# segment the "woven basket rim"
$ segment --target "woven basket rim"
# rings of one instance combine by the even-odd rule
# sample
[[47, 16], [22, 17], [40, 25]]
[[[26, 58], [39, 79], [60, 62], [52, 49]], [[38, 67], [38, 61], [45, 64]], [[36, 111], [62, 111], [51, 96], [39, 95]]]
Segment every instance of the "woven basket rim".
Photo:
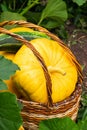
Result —
[[53, 109], [51, 108], [55, 107], [66, 104], [72, 101], [73, 103], [73, 99], [74, 100], [80, 96], [82, 92], [82, 88], [81, 84], [77, 84], [75, 90], [74, 91], [70, 96], [63, 100], [55, 103], [54, 102], [52, 106], [47, 106], [47, 104], [36, 102], [23, 99], [17, 99], [20, 103], [27, 104], [35, 105], [39, 106], [46, 107], [46, 110], [48, 108], [49, 109]]
[[[82, 90], [81, 85], [77, 85], [76, 89], [75, 90], [71, 96], [64, 100], [57, 103], [53, 104], [53, 106], [47, 106], [44, 104], [39, 103], [30, 101], [26, 101], [21, 99], [18, 99], [18, 100], [21, 104], [22, 102], [23, 108], [21, 112], [21, 114], [23, 118], [24, 127], [28, 129], [29, 128], [30, 130], [36, 130], [34, 129], [38, 128], [39, 122], [42, 120], [53, 118], [58, 118], [65, 117], [65, 116], [69, 117], [73, 120], [75, 121], [77, 117], [79, 106], [81, 95]], [[33, 129], [32, 128], [33, 126]]]

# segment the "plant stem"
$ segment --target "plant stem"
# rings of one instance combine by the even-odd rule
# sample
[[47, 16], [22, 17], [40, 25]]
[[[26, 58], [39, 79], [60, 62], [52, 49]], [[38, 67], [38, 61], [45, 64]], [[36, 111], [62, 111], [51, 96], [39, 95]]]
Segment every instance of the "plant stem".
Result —
[[38, 23], [39, 26], [43, 20], [41, 17]]
[[27, 10], [29, 10], [37, 4], [39, 4], [39, 0], [33, 0], [35, 1], [29, 0], [27, 4], [27, 5], [20, 14], [23, 15], [27, 12], [29, 11]]

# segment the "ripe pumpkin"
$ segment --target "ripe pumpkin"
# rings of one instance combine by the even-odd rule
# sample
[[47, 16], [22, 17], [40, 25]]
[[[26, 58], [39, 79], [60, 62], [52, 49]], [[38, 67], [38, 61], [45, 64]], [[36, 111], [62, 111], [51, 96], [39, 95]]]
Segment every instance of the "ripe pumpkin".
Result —
[[[38, 38], [40, 39], [35, 39], [30, 41], [30, 42], [38, 51], [43, 58], [48, 69], [49, 74], [51, 78], [52, 84], [52, 97], [53, 103], [55, 103], [63, 100], [72, 94], [72, 93], [75, 89], [76, 84], [78, 79], [78, 75], [76, 66], [73, 61], [71, 57], [69, 56], [67, 50], [65, 53], [65, 50], [55, 41], [43, 38]], [[17, 71], [13, 77], [13, 80], [16, 85], [18, 90], [23, 94], [26, 99], [42, 103], [47, 103], [48, 101], [48, 97], [46, 85], [46, 81], [42, 67], [40, 63], [37, 59], [35, 55], [33, 53], [27, 46], [23, 45], [18, 51], [14, 57], [13, 62], [15, 62], [19, 66], [21, 70], [17, 70]]]
[[23, 31], [28, 32], [34, 32], [34, 30], [29, 28], [23, 27], [18, 27], [10, 29], [11, 32], [25, 32]]
[[13, 59], [15, 54], [13, 53], [2, 51], [0, 51], [0, 55], [6, 56], [4, 57], [11, 60]]
[[24, 130], [23, 126], [20, 126], [19, 130]]

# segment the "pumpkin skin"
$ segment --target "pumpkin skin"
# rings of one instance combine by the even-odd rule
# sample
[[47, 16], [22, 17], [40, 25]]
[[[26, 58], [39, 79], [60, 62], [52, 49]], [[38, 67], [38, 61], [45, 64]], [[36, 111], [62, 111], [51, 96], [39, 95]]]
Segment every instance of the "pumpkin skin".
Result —
[[20, 126], [19, 130], [24, 130], [23, 126]]
[[[72, 94], [72, 93], [75, 89], [76, 84], [78, 79], [78, 76], [76, 66], [73, 62], [71, 58], [69, 57], [68, 52], [65, 52], [65, 51], [56, 41], [50, 40], [43, 38], [39, 39], [35, 39], [29, 42], [38, 50], [38, 51], [43, 58], [47, 67], [51, 78], [52, 86], [52, 97], [53, 103], [55, 103], [63, 100]], [[38, 102], [43, 103], [47, 103], [48, 99], [46, 85], [46, 81], [43, 70], [40, 63], [37, 59], [33, 53], [27, 46], [23, 45], [16, 54], [13, 61], [14, 62], [19, 66], [21, 70], [17, 70], [17, 71], [13, 77], [13, 80], [17, 87], [19, 91], [21, 91], [24, 96], [27, 99]]]
[[4, 51], [0, 51], [0, 55], [2, 55], [6, 58], [10, 60], [12, 60], [13, 59], [15, 54], [13, 53], [6, 52]]
[[23, 31], [28, 32], [34, 32], [34, 30], [29, 28], [23, 27], [18, 27], [10, 29], [11, 32], [25, 32]]

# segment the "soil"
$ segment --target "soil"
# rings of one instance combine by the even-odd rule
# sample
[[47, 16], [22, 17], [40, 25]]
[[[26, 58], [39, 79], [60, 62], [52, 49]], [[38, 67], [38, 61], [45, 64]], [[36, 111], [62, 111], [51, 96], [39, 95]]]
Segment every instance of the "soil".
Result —
[[87, 30], [83, 31], [82, 30], [78, 30], [74, 28], [69, 27], [69, 31], [68, 29], [70, 35], [68, 39], [68, 45], [72, 51], [73, 53], [76, 57], [78, 61], [81, 65], [83, 69], [83, 86], [87, 92]]

